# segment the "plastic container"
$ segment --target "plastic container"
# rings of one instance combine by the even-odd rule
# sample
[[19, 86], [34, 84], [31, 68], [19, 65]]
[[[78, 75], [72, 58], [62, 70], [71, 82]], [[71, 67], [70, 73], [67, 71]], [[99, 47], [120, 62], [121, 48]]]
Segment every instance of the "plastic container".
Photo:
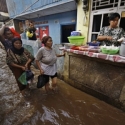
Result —
[[80, 46], [86, 43], [84, 41], [85, 37], [81, 36], [71, 36], [69, 37], [68, 38], [69, 42], [72, 44], [77, 45], [75, 46]]
[[124, 56], [125, 56], [125, 42], [124, 40], [121, 44], [119, 52], [119, 55]]
[[113, 49], [101, 48], [102, 53], [107, 54], [113, 55], [118, 53], [119, 52], [119, 48], [115, 49]]
[[81, 36], [81, 33], [78, 31], [72, 31], [71, 34], [71, 36]]
[[94, 42], [96, 43], [92, 42], [91, 42], [86, 43], [90, 46], [99, 46], [100, 44], [100, 42]]
[[74, 46], [74, 44], [68, 43], [62, 43], [64, 44], [64, 48], [67, 49], [69, 49]]

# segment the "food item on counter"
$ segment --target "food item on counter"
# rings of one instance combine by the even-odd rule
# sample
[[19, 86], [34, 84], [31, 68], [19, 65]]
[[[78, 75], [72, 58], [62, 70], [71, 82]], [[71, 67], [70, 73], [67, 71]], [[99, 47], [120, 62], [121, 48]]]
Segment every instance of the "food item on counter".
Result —
[[82, 51], [86, 51], [93, 52], [97, 53], [101, 51], [100, 50], [99, 48], [95, 48], [85, 47], [79, 47], [79, 50]]
[[69, 49], [78, 50], [79, 50], [79, 46], [73, 46]]
[[109, 46], [103, 45], [105, 46], [101, 46], [101, 49], [102, 53], [107, 54], [117, 54], [119, 51], [119, 47], [113, 46], [115, 45]]
[[95, 47], [91, 48], [91, 47], [86, 45], [87, 46], [72, 46], [71, 49], [76, 50], [84, 51], [95, 52], [95, 53], [100, 52], [100, 48], [99, 47], [97, 48], [93, 48]]
[[90, 46], [99, 46], [100, 44], [100, 42], [96, 41], [92, 41], [94, 42], [88, 42], [86, 43]]
[[79, 50], [84, 51], [88, 51], [88, 48], [79, 47]]

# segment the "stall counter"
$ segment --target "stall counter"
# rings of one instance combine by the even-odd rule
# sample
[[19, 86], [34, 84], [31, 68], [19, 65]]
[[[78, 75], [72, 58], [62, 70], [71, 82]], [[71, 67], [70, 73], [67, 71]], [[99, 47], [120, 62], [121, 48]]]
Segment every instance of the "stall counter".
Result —
[[125, 110], [125, 57], [124, 57], [117, 55], [109, 55], [101, 53], [96, 53], [92, 52], [75, 50], [69, 49], [65, 49], [66, 53], [64, 62], [63, 75], [63, 80], [69, 84], [85, 92], [103, 100], [123, 110]]

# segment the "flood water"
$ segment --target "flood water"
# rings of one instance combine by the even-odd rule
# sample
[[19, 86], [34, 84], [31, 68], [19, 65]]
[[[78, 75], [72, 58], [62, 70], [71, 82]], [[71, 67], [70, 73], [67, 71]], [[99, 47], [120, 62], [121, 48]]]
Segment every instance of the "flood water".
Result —
[[[30, 90], [26, 91], [26, 93], [24, 97], [25, 103], [24, 105], [20, 106], [20, 111], [19, 109], [15, 111], [14, 115], [17, 116], [21, 113], [22, 113], [23, 117], [27, 117], [26, 116], [29, 112], [24, 107], [27, 107], [27, 109], [31, 109], [30, 114], [32, 111], [32, 115], [31, 115], [20, 122], [20, 123], [15, 120], [10, 120], [13, 119], [13, 116], [9, 116], [10, 121], [9, 123], [5, 122], [4, 125], [125, 125], [125, 112], [122, 111], [102, 101], [83, 92], [75, 88], [60, 80], [58, 80], [59, 92], [60, 93], [50, 94], [46, 94], [44, 88], [38, 89], [37, 90], [35, 82], [34, 84], [30, 86]], [[8, 119], [8, 117], [5, 118]], [[20, 119], [20, 117], [17, 118]]]
[[60, 90], [58, 94], [54, 94], [46, 95], [44, 89], [34, 89], [30, 91], [30, 96], [27, 96], [26, 99], [31, 105], [34, 105], [35, 109], [34, 115], [27, 121], [24, 122], [23, 125], [125, 125], [125, 113], [118, 109], [102, 101], [76, 89], [65, 83], [59, 80], [58, 79], [59, 90]]

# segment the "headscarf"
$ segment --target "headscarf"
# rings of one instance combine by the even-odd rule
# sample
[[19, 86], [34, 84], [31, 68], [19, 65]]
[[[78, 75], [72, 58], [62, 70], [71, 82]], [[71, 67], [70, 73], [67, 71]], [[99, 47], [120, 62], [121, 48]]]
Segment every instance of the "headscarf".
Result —
[[16, 49], [14, 46], [14, 44], [17, 40], [21, 42], [22, 45], [22, 40], [19, 38], [13, 38], [12, 41], [12, 48], [11, 49], [14, 54], [22, 55], [24, 51], [24, 48], [22, 46], [20, 49]]

